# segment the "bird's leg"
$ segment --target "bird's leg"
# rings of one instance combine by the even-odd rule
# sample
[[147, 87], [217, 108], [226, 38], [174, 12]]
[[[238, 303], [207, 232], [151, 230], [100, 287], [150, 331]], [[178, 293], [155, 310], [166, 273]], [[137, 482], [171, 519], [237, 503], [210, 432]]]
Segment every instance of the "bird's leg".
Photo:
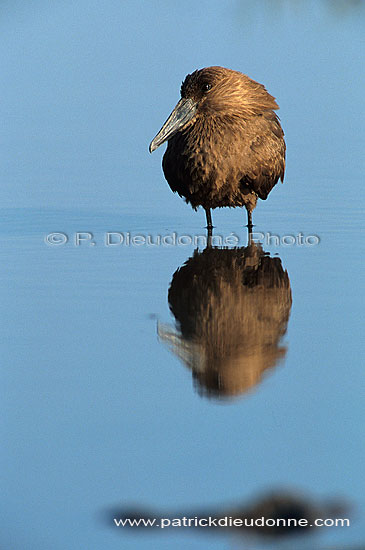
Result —
[[247, 226], [249, 234], [252, 233], [253, 224], [252, 223], [252, 212], [251, 210], [247, 210], [247, 214], [248, 220]]
[[207, 233], [207, 248], [210, 248], [212, 245], [212, 232], [213, 228], [212, 221], [211, 212], [209, 208], [206, 208], [205, 210], [206, 214], [207, 226], [206, 225]]
[[252, 235], [252, 230], [248, 229], [248, 233], [247, 246], [251, 246], [254, 242], [252, 237], [253, 233]]
[[212, 226], [212, 221], [211, 212], [209, 208], [207, 208], [205, 209], [206, 215], [207, 225], [206, 227], [208, 231], [208, 234], [212, 235], [213, 224]]

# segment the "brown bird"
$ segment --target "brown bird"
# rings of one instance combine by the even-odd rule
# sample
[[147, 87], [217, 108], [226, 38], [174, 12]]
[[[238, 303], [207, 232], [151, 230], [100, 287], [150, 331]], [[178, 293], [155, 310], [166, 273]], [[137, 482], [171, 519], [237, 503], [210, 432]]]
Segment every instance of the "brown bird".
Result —
[[285, 168], [285, 144], [283, 131], [275, 111], [279, 105], [263, 86], [242, 73], [221, 67], [214, 66], [199, 70], [187, 75], [181, 87], [181, 98], [165, 123], [148, 148], [152, 152], [168, 139], [168, 145], [162, 162], [164, 174], [172, 191], [177, 192], [196, 210], [199, 205], [205, 208], [208, 232], [212, 229], [211, 209], [219, 207], [245, 207], [248, 215], [248, 228], [252, 229], [252, 212], [259, 198], [265, 200], [279, 179], [283, 181]]
[[192, 372], [195, 388], [204, 397], [223, 399], [233, 398], [251, 390], [262, 381], [264, 375], [285, 358], [286, 347], [281, 345], [281, 340], [286, 332], [292, 303], [292, 298], [288, 273], [283, 269], [280, 258], [269, 256], [258, 243], [252, 242], [248, 247], [231, 249], [207, 248], [202, 252], [195, 250], [194, 254], [173, 276], [168, 294], [169, 307], [176, 320], [177, 331], [165, 325], [158, 325], [158, 335]]

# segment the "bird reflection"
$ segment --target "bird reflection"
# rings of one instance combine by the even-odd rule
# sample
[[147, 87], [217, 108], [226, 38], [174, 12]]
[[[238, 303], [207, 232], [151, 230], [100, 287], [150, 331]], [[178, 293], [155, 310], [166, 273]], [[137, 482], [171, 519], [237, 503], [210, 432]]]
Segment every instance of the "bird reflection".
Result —
[[201, 395], [217, 398], [232, 398], [250, 390], [260, 382], [265, 371], [276, 366], [285, 356], [287, 348], [279, 343], [286, 331], [292, 302], [289, 278], [278, 257], [270, 257], [258, 243], [251, 242], [247, 247], [230, 249], [208, 247], [202, 252], [197, 251], [173, 276], [168, 295], [169, 306], [176, 320], [177, 330], [165, 325], [158, 325], [158, 335], [192, 372], [196, 388]]
[[111, 525], [115, 517], [117, 521], [123, 520], [125, 527], [132, 527], [129, 522], [133, 522], [133, 530], [140, 528], [144, 530], [149, 528], [155, 532], [161, 532], [161, 524], [165, 530], [173, 527], [200, 529], [214, 533], [227, 531], [238, 534], [254, 536], [269, 540], [279, 540], [297, 535], [307, 535], [317, 530], [315, 520], [320, 519], [332, 520], [348, 518], [349, 505], [341, 499], [331, 499], [323, 501], [302, 494], [296, 491], [278, 490], [257, 497], [250, 501], [237, 504], [233, 506], [225, 506], [202, 509], [174, 510], [157, 511], [144, 509], [139, 507], [129, 508], [117, 508], [108, 510], [106, 519]]

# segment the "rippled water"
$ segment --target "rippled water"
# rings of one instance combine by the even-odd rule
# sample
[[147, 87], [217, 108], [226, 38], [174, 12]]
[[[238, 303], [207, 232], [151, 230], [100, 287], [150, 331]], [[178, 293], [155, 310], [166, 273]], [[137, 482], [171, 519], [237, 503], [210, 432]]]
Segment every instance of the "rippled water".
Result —
[[[315, 548], [360, 546], [365, 540], [363, 459], [364, 455], [363, 291], [361, 275], [364, 249], [361, 235], [364, 204], [360, 191], [364, 177], [363, 90], [361, 52], [364, 21], [363, 3], [289, 3], [248, 2], [164, 4], [60, 2], [55, 6], [39, 1], [28, 5], [20, 1], [0, 7], [3, 46], [2, 118], [3, 122], [0, 215], [2, 322], [2, 440], [3, 505], [1, 547], [15, 549], [182, 548], [261, 548], [265, 544], [255, 537], [246, 544], [237, 535], [194, 532], [139, 533], [113, 527], [111, 511], [133, 506], [166, 512], [229, 509], [239, 504], [244, 509], [274, 489], [291, 491], [317, 503], [331, 498], [348, 503], [351, 527], [328, 529], [295, 545]], [[288, 150], [287, 177], [253, 213], [257, 245], [248, 245], [245, 213], [238, 209], [213, 211], [217, 247], [204, 251], [204, 212], [195, 213], [169, 190], [160, 170], [161, 152], [148, 156], [147, 146], [176, 102], [181, 81], [188, 71], [210, 64], [220, 64], [244, 71], [265, 84], [278, 99]]]

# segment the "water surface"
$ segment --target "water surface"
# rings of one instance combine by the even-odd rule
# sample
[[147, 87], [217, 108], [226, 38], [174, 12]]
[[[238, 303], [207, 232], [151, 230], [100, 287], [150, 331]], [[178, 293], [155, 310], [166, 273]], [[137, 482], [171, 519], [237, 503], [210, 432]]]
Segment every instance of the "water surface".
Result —
[[[250, 501], [274, 488], [290, 488], [318, 500], [337, 495], [353, 505], [351, 528], [328, 529], [308, 544], [310, 548], [345, 547], [364, 542], [364, 395], [361, 270], [364, 250], [361, 235], [364, 204], [360, 191], [364, 179], [363, 54], [364, 9], [362, 3], [308, 2], [153, 3], [87, 2], [50, 4], [41, 1], [4, 3], [1, 8], [2, 50], [1, 117], [3, 121], [0, 208], [2, 327], [2, 438], [3, 504], [1, 546], [15, 550], [129, 548], [235, 548], [242, 544], [235, 538], [191, 533], [143, 534], [123, 531], [105, 523], [105, 510], [133, 503], [156, 510], [197, 509]], [[195, 213], [170, 191], [161, 173], [161, 151], [148, 155], [148, 145], [177, 100], [181, 79], [195, 68], [218, 63], [239, 70], [264, 83], [277, 98], [288, 147], [287, 177], [253, 213], [263, 250], [280, 261], [290, 280], [292, 305], [275, 347], [285, 351], [250, 385], [226, 400], [199, 390], [190, 369], [160, 335], [163, 326], [176, 338], [180, 333], [167, 296], [175, 272], [194, 256], [195, 244], [106, 244], [106, 234], [159, 237], [204, 235], [204, 212]], [[223, 238], [237, 236], [239, 248], [247, 247], [245, 212], [226, 209], [214, 212], [215, 233]], [[300, 235], [318, 237], [314, 245], [286, 244]], [[51, 232], [67, 235], [67, 243], [55, 245], [45, 242]]]

